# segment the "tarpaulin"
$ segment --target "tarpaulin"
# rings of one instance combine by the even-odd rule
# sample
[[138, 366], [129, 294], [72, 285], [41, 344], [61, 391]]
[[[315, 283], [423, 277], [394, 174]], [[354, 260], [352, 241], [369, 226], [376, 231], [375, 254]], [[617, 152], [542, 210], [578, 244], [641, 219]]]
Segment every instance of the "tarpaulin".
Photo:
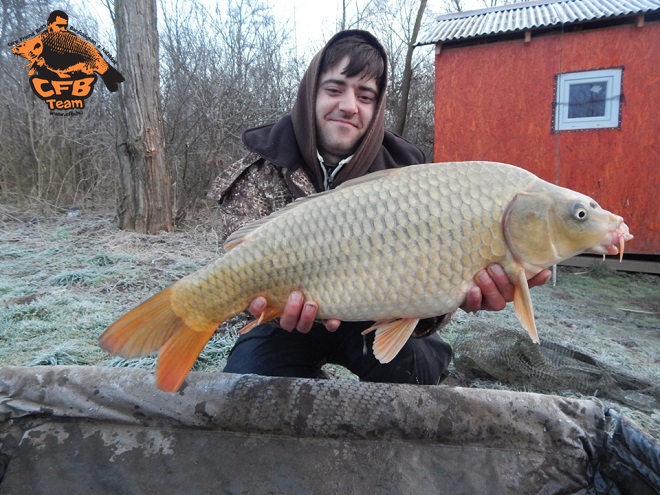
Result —
[[7, 367], [0, 369], [0, 494], [45, 493], [180, 494], [202, 493], [289, 494], [494, 494], [517, 493], [524, 494], [657, 493], [658, 443], [595, 402], [537, 394], [465, 388], [364, 383], [348, 380], [315, 380], [192, 372], [179, 392], [171, 395], [155, 388], [152, 372], [140, 369], [54, 366], [50, 367]]

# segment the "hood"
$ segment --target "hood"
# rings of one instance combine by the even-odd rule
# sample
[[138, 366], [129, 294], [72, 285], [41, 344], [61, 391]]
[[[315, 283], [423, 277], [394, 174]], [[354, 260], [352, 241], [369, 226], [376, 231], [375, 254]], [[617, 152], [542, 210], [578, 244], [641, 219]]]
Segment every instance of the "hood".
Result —
[[322, 175], [317, 155], [315, 104], [320, 65], [324, 54], [329, 47], [341, 39], [350, 36], [360, 36], [381, 53], [384, 63], [383, 87], [381, 89], [373, 119], [362, 141], [352, 159], [335, 178], [333, 183], [335, 186], [351, 178], [363, 175], [367, 172], [376, 157], [383, 142], [385, 111], [385, 98], [387, 83], [387, 56], [385, 50], [375, 37], [367, 31], [357, 30], [346, 30], [338, 33], [330, 39], [323, 49], [315, 55], [301, 81], [296, 101], [291, 112], [294, 133], [304, 160], [304, 166], [309, 175], [313, 177], [317, 188], [321, 187]]
[[292, 191], [297, 197], [306, 195], [290, 178], [291, 174], [300, 167], [312, 181], [317, 191], [323, 191], [323, 176], [317, 154], [315, 111], [316, 86], [322, 57], [329, 46], [346, 36], [357, 35], [362, 37], [379, 50], [385, 62], [385, 72], [383, 78], [383, 89], [380, 94], [372, 122], [352, 159], [333, 180], [333, 188], [352, 178], [358, 177], [375, 171], [426, 162], [426, 158], [420, 149], [394, 133], [384, 130], [385, 108], [385, 89], [387, 82], [387, 58], [384, 50], [375, 37], [366, 31], [356, 30], [347, 30], [336, 34], [312, 60], [300, 84], [296, 101], [290, 114], [286, 114], [275, 123], [246, 130], [242, 136], [246, 148], [279, 167], [287, 170], [285, 176]]

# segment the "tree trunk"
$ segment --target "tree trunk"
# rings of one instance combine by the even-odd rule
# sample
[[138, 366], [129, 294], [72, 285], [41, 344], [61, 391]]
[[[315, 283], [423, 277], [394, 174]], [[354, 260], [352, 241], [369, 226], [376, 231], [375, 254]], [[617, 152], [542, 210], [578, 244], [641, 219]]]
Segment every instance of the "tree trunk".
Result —
[[407, 115], [408, 101], [410, 89], [412, 73], [412, 61], [414, 46], [419, 32], [422, 19], [426, 6], [428, 0], [421, 0], [414, 26], [412, 36], [407, 49], [403, 77], [401, 92], [401, 103], [396, 120], [395, 132], [403, 136]]
[[120, 228], [150, 234], [173, 229], [172, 181], [165, 151], [165, 143], [160, 100], [159, 59], [156, 7], [156, 0], [115, 0], [118, 70], [126, 77], [119, 89], [119, 116], [118, 153], [120, 170], [117, 207]]

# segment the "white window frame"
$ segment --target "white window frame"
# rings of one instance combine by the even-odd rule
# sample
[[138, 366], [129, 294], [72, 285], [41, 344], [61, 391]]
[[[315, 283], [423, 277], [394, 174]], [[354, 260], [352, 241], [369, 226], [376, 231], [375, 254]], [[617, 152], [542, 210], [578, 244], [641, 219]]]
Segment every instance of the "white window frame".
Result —
[[[554, 131], [614, 128], [620, 127], [620, 108], [622, 89], [622, 68], [606, 69], [559, 74], [556, 79], [554, 126]], [[571, 84], [597, 83], [606, 81], [607, 87], [605, 98], [605, 116], [569, 118], [569, 93]]]

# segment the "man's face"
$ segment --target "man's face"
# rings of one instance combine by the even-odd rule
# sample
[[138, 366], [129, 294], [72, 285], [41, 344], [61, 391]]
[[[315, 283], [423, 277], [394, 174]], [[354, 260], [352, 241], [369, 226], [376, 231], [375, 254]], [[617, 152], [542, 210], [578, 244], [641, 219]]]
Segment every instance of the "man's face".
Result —
[[317, 133], [317, 144], [321, 155], [326, 163], [335, 164], [355, 152], [359, 144], [374, 116], [378, 94], [378, 87], [375, 78], [361, 79], [360, 75], [352, 77], [347, 77], [341, 73], [350, 60], [346, 56], [339, 63], [323, 72], [320, 76], [315, 108]]
[[68, 20], [65, 19], [59, 16], [57, 16], [54, 21], [49, 24], [48, 23], [48, 28], [51, 32], [55, 32], [66, 31], [67, 29], [68, 24]]

